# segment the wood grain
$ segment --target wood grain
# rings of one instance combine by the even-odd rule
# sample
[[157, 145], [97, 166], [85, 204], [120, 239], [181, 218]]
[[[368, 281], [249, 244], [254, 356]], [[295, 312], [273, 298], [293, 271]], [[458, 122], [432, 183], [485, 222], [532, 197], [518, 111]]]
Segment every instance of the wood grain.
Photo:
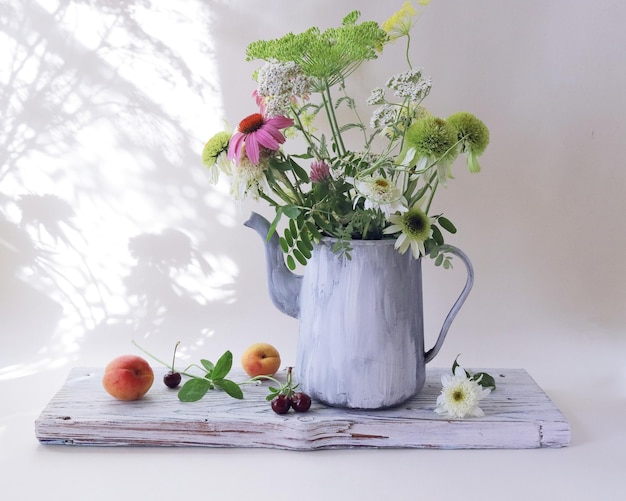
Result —
[[[440, 376], [449, 370], [428, 368], [426, 383], [421, 393], [398, 407], [382, 410], [368, 411], [334, 408], [314, 402], [309, 412], [298, 414], [291, 411], [285, 415], [274, 414], [266, 400], [268, 383], [243, 386], [244, 400], [234, 400], [220, 390], [210, 391], [200, 402], [184, 403], [179, 401], [176, 390], [170, 390], [161, 383], [163, 371], [155, 370], [155, 383], [146, 396], [136, 402], [125, 402], [112, 399], [103, 389], [101, 383], [103, 369], [73, 368], [60, 391], [52, 398], [35, 423], [36, 438], [43, 444], [110, 446], [163, 446], [252, 447], [303, 450], [342, 448], [423, 448], [446, 449], [506, 448], [511, 449], [569, 446], [571, 433], [568, 421], [524, 369], [484, 369], [496, 378], [497, 389], [481, 402], [485, 417], [454, 420], [442, 417], [432, 412], [441, 389]], [[247, 380], [242, 370], [233, 370], [229, 377], [237, 382]]]

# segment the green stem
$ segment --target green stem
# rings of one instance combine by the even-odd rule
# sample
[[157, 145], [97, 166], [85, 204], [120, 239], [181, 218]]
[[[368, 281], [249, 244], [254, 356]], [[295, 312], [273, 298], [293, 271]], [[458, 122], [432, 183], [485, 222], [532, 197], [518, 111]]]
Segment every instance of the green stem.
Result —
[[300, 116], [295, 107], [291, 106], [292, 111], [294, 116], [297, 123], [297, 129], [301, 131], [304, 137], [307, 144], [315, 153], [316, 159], [321, 160], [322, 158], [321, 154], [318, 150], [315, 143], [311, 138], [311, 135], [306, 131], [304, 126], [300, 118]]
[[175, 364], [176, 352], [178, 347], [180, 343], [180, 341], [178, 341], [175, 346], [173, 357], [172, 361], [171, 370], [173, 373], [175, 370], [174, 368]]
[[[169, 364], [161, 360], [156, 357], [139, 345], [133, 340], [132, 339], [132, 343], [143, 352], [154, 360], [168, 368], [170, 368]], [[181, 372], [179, 373], [188, 377], [194, 377], [196, 378], [199, 377], [184, 371], [178, 371]], [[171, 369], [174, 373], [174, 369], [173, 365]]]
[[431, 178], [429, 183], [431, 186], [431, 193], [426, 207], [424, 211], [427, 215], [428, 214], [436, 191], [439, 185], [439, 182], [438, 177], [436, 171]]
[[407, 33], [407, 42], [406, 46], [405, 55], [409, 68], [412, 69], [412, 64], [411, 64], [409, 55], [411, 38], [409, 33]]
[[324, 83], [323, 91], [321, 94], [325, 110], [328, 118], [332, 133], [338, 148], [339, 156], [344, 156], [345, 152], [345, 148], [338, 124], [332, 101], [332, 97], [330, 93], [330, 88], [326, 80]]

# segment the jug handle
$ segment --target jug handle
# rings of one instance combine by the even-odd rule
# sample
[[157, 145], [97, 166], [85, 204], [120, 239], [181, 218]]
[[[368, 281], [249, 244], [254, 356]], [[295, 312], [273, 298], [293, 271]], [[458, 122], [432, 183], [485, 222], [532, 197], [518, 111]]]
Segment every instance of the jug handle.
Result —
[[442, 346], [450, 326], [466, 299], [473, 285], [474, 279], [474, 273], [472, 264], [467, 255], [458, 248], [451, 245], [446, 244], [441, 246], [441, 251], [449, 252], [460, 258], [466, 267], [467, 277], [464, 288], [449, 312], [443, 324], [435, 345], [425, 353], [425, 363], [431, 361], [437, 354]]

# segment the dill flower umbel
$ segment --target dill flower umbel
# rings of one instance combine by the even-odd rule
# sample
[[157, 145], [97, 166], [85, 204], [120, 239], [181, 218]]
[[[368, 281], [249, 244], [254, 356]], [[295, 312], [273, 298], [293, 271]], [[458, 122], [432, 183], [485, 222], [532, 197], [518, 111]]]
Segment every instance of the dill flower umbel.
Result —
[[[391, 41], [393, 41], [404, 36], [408, 36], [417, 19], [418, 12], [412, 5], [410, 1], [406, 1], [401, 7], [399, 11], [395, 13], [386, 21], [382, 25], [383, 30], [387, 32]], [[419, 0], [418, 5], [427, 5], [431, 0]]]
[[266, 41], [257, 41], [248, 45], [246, 52], [247, 60], [259, 59], [269, 61], [293, 62], [299, 65], [306, 75], [324, 82], [330, 86], [342, 81], [364, 61], [374, 59], [387, 40], [387, 35], [376, 22], [369, 21], [357, 24], [360, 13], [354, 10], [344, 18], [341, 26], [337, 28], [330, 28], [322, 32], [316, 26], [298, 34], [290, 33], [278, 39]]

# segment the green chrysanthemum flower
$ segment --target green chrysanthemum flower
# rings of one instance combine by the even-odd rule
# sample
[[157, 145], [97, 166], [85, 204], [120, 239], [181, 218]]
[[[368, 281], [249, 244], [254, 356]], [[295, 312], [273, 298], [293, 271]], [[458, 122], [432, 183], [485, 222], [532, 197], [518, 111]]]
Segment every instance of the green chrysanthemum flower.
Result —
[[229, 161], [227, 157], [228, 149], [231, 135], [227, 132], [223, 131], [216, 134], [206, 143], [202, 152], [202, 162], [209, 170], [210, 175], [209, 180], [212, 184], [217, 183], [219, 177], [220, 167], [226, 174], [230, 173]]
[[418, 156], [423, 156], [437, 159], [455, 157], [456, 153], [455, 144], [457, 141], [456, 131], [443, 119], [433, 116], [428, 116], [414, 122], [407, 130], [405, 138], [405, 143], [407, 148], [413, 148]]
[[467, 162], [470, 172], [480, 172], [480, 166], [477, 159], [485, 150], [489, 142], [489, 131], [485, 124], [471, 113], [465, 112], [459, 112], [450, 116], [447, 120], [448, 124], [456, 131], [458, 141], [460, 141], [460, 146], [461, 152], [467, 153]]
[[204, 165], [210, 168], [214, 166], [221, 154], [229, 152], [228, 151], [230, 136], [227, 132], [223, 131], [214, 135], [205, 145], [202, 154], [202, 161]]
[[439, 182], [445, 185], [448, 178], [453, 178], [450, 169], [450, 165], [456, 158], [458, 154], [458, 142], [456, 132], [445, 120], [434, 116], [426, 116], [413, 123], [407, 130], [405, 137], [405, 144], [398, 160], [400, 164], [409, 167], [415, 166], [420, 171], [424, 169], [430, 164], [436, 164]]

